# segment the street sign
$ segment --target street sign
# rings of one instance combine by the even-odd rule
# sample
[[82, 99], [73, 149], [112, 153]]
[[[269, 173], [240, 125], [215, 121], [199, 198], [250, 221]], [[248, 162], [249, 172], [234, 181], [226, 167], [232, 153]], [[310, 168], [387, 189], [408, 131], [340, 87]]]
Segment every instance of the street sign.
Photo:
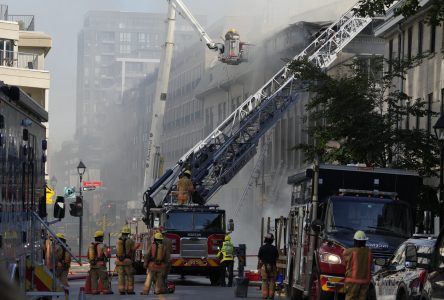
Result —
[[53, 204], [53, 199], [51, 198], [55, 195], [55, 191], [52, 188], [47, 185], [45, 186], [46, 194], [46, 204]]
[[83, 181], [82, 184], [83, 187], [101, 187], [103, 186], [103, 182], [101, 181]]
[[71, 199], [75, 199], [76, 196], [75, 191], [75, 187], [65, 187], [64, 190], [64, 194], [65, 198]]
[[96, 189], [96, 187], [94, 186], [89, 186], [85, 187], [86, 186], [82, 187], [82, 190], [85, 191], [92, 191]]

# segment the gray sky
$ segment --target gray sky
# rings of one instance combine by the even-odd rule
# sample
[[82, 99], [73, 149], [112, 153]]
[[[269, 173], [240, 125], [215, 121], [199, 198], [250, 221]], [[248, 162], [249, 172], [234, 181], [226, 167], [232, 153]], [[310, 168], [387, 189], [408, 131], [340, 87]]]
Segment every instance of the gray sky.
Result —
[[[53, 46], [47, 57], [46, 68], [51, 71], [50, 109], [50, 143], [53, 151], [60, 146], [62, 142], [73, 138], [75, 127], [76, 72], [77, 48], [77, 35], [82, 26], [84, 15], [90, 10], [102, 10], [135, 11], [161, 13], [166, 13], [167, 5], [165, 0], [2, 0], [1, 3], [9, 5], [9, 14], [22, 15], [30, 14], [36, 17], [36, 31], [42, 31], [52, 36]], [[296, 15], [306, 10], [330, 3], [335, 0], [225, 0], [221, 1], [209, 0], [183, 0], [195, 15], [207, 15], [209, 24], [226, 15], [251, 15], [258, 16], [263, 14], [265, 10], [273, 10], [269, 12], [277, 19], [282, 20], [292, 15]]]

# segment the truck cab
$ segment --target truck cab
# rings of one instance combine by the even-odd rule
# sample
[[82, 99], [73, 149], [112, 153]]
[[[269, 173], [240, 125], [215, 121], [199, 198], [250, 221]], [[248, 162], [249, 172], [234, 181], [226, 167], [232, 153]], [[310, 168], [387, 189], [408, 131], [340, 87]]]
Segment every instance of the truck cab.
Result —
[[[288, 249], [286, 275], [286, 281], [293, 299], [297, 299], [301, 296], [308, 296], [312, 299], [323, 299], [332, 297], [334, 293], [344, 293], [345, 261], [343, 255], [345, 249], [353, 246], [353, 235], [358, 230], [364, 230], [369, 238], [367, 246], [372, 249], [374, 258], [389, 258], [402, 242], [411, 236], [414, 228], [413, 213], [420, 183], [420, 178], [415, 172], [391, 169], [374, 168], [351, 166], [320, 165], [317, 185], [317, 202], [313, 201], [314, 173], [313, 169], [308, 169], [304, 172], [290, 177], [288, 181], [293, 187], [291, 207], [288, 219], [289, 228], [287, 232]], [[317, 210], [313, 209], [316, 204]]]
[[212, 284], [215, 285], [219, 283], [219, 267], [220, 263], [217, 257], [218, 249], [222, 244], [227, 233], [227, 227], [225, 214], [224, 210], [219, 209], [217, 205], [189, 205], [165, 204], [160, 208], [153, 208], [150, 212], [153, 223], [153, 228], [160, 227], [164, 227], [164, 236], [170, 240], [172, 245], [171, 260], [171, 273], [183, 275], [199, 275], [208, 276]]

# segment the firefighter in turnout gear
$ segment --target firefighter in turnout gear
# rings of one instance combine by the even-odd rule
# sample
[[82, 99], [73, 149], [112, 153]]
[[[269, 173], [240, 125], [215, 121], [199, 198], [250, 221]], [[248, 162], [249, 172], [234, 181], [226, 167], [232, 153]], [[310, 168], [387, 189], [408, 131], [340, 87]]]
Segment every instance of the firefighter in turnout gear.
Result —
[[152, 281], [155, 280], [155, 294], [162, 294], [166, 292], [164, 278], [164, 274], [166, 271], [169, 261], [169, 255], [168, 251], [163, 243], [163, 234], [157, 231], [154, 235], [154, 239], [149, 248], [147, 253], [144, 258], [144, 265], [147, 269], [147, 277], [144, 284], [143, 292], [140, 293], [143, 295], [148, 295], [151, 288]]
[[220, 261], [220, 285], [224, 287], [226, 286], [225, 278], [226, 270], [228, 270], [228, 287], [231, 287], [233, 282], [233, 278], [234, 256], [234, 246], [231, 242], [231, 236], [227, 235], [225, 238], [221, 248], [219, 250], [217, 255]]
[[194, 187], [192, 182], [191, 179], [191, 172], [190, 170], [186, 170], [180, 178], [177, 184], [177, 199], [179, 204], [183, 205], [188, 203], [190, 198], [190, 194], [194, 191]]
[[[69, 285], [67, 280], [70, 266], [71, 262], [71, 256], [66, 250], [60, 243], [57, 243], [55, 247], [56, 263], [56, 276], [65, 287], [68, 287]], [[62, 242], [66, 244], [66, 239], [63, 233], [57, 233], [56, 235]]]
[[371, 278], [372, 254], [370, 249], [366, 247], [366, 242], [368, 239], [363, 231], [357, 231], [354, 236], [354, 247], [345, 250], [343, 254], [346, 262], [345, 285], [346, 300], [366, 300]]
[[122, 295], [128, 294], [131, 295], [135, 294], [134, 289], [134, 278], [135, 270], [133, 266], [135, 256], [135, 252], [136, 248], [135, 241], [129, 237], [130, 231], [130, 227], [124, 226], [121, 231], [121, 236], [118, 240], [116, 244], [116, 270], [118, 274], [118, 285], [119, 293]]
[[277, 247], [272, 244], [274, 240], [274, 236], [269, 232], [264, 239], [264, 244], [260, 247], [258, 255], [259, 260], [258, 263], [258, 269], [260, 269], [262, 280], [262, 285], [261, 290], [263, 299], [273, 299], [274, 297], [276, 281], [277, 272], [277, 268], [276, 264], [279, 254]]
[[87, 255], [88, 259], [90, 263], [90, 269], [89, 271], [91, 279], [91, 284], [92, 294], [98, 295], [100, 292], [98, 289], [98, 281], [100, 277], [103, 287], [102, 294], [114, 294], [111, 290], [110, 283], [107, 272], [106, 263], [108, 261], [109, 257], [106, 244], [103, 244], [104, 232], [100, 230], [95, 232], [94, 239], [95, 241], [90, 244]]

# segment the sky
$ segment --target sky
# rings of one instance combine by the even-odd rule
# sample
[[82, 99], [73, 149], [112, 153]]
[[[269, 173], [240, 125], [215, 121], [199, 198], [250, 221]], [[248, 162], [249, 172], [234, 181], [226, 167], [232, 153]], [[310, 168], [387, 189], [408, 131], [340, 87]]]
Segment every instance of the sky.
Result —
[[[135, 11], [139, 12], [166, 13], [167, 9], [167, 0], [2, 0], [1, 3], [8, 5], [10, 15], [35, 15], [35, 30], [45, 32], [52, 37], [53, 46], [47, 57], [45, 68], [51, 72], [51, 83], [49, 109], [50, 124], [49, 137], [49, 142], [53, 151], [57, 150], [64, 141], [73, 139], [75, 130], [75, 123], [77, 43], [77, 36], [82, 27], [84, 15], [89, 11], [95, 10]], [[282, 21], [291, 16], [336, 1], [334, 0], [226, 0], [222, 1], [208, 0], [183, 0], [194, 15], [206, 15], [209, 25], [219, 18], [227, 15], [243, 16], [247, 15], [260, 17], [266, 10], [277, 20]]]

